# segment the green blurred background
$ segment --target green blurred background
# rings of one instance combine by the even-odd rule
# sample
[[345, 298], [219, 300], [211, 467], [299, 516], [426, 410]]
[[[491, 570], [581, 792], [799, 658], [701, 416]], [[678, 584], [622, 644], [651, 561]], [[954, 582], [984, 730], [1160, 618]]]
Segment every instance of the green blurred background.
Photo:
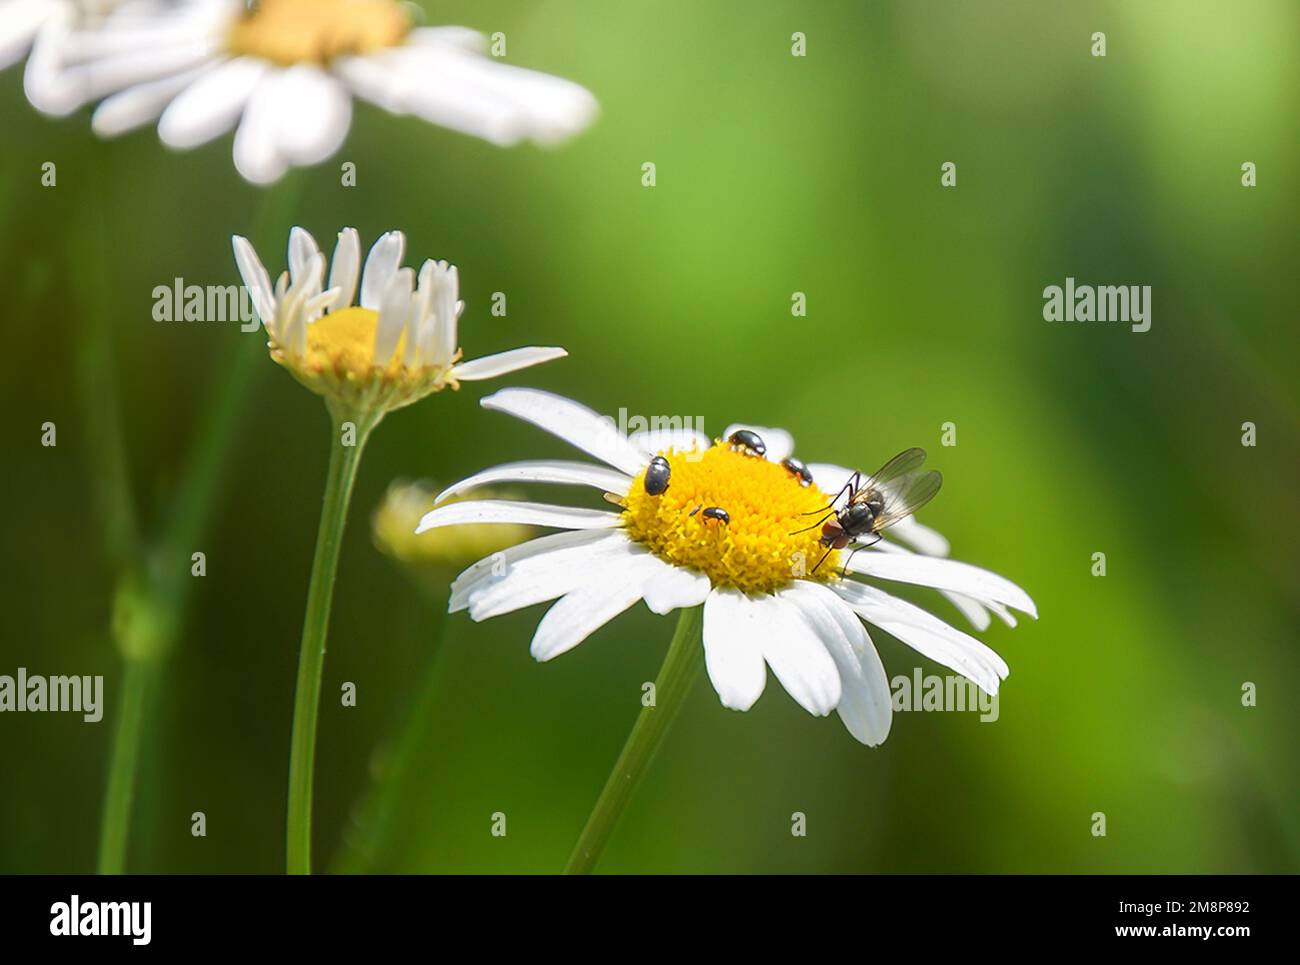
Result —
[[[999, 721], [982, 725], [975, 714], [899, 714], [884, 747], [870, 750], [833, 719], [813, 719], [774, 682], [746, 715], [725, 711], [702, 679], [621, 824], [600, 867], [610, 872], [1259, 872], [1300, 870], [1300, 777], [1296, 765], [1300, 515], [1296, 285], [1300, 15], [1294, 2], [427, 3], [430, 23], [459, 23], [508, 36], [509, 61], [559, 73], [592, 88], [603, 106], [597, 125], [557, 151], [505, 150], [361, 105], [343, 152], [275, 187], [280, 205], [258, 247], [274, 275], [291, 222], [324, 241], [355, 224], [366, 241], [397, 226], [408, 233], [408, 261], [442, 256], [460, 265], [469, 357], [522, 344], [564, 344], [571, 358], [505, 379], [577, 397], [603, 412], [697, 415], [718, 433], [732, 419], [791, 428], [804, 457], [872, 468], [903, 447], [922, 444], [947, 480], [924, 519], [951, 537], [954, 555], [1016, 578], [1042, 614], [982, 635], [1010, 664]], [[5, 266], [3, 672], [105, 674], [106, 719], [95, 726], [73, 714], [0, 715], [0, 872], [92, 871], [121, 663], [106, 632], [115, 568], [101, 547], [102, 479], [94, 455], [110, 372], [117, 379], [132, 492], [147, 536], [175, 497], [175, 483], [221, 373], [258, 336], [230, 324], [151, 320], [153, 286], [237, 283], [230, 234], [253, 232], [277, 202], [237, 178], [227, 137], [189, 154], [162, 149], [151, 127], [107, 145], [89, 134], [88, 117], [50, 122], [26, 107], [18, 68], [0, 75], [0, 262]], [[558, 441], [476, 406], [497, 385], [472, 384], [393, 415], [377, 431], [363, 463], [339, 575], [324, 686], [316, 807], [317, 862], [327, 867], [366, 783], [377, 750], [398, 732], [428, 679], [434, 702], [378, 871], [556, 872], [562, 866], [640, 706], [640, 689], [662, 659], [672, 622], [637, 608], [545, 666], [528, 655], [539, 607], [477, 626], [443, 606], [373, 546], [367, 520], [392, 478], [430, 476], [444, 481], [512, 459], [570, 455]], [[148, 715], [128, 868], [137, 872], [276, 872], [281, 870], [292, 681], [326, 459], [328, 422], [320, 402], [267, 360], [252, 370], [192, 610]], [[1153, 326], [1145, 335], [1123, 326], [1042, 321], [1042, 288], [1079, 281], [1153, 286]], [[78, 340], [103, 322], [111, 331], [112, 363], [95, 362], [90, 406], [78, 395]], [[875, 635], [890, 675], [938, 669], [880, 632]], [[939, 187], [940, 164], [957, 163], [958, 187]], [[807, 292], [808, 316], [790, 317], [791, 292]], [[491, 292], [509, 296], [507, 318], [489, 315]], [[39, 186], [41, 163], [57, 163], [58, 187]], [[41, 448], [40, 424], [58, 424], [57, 448]], [[903, 593], [958, 621], [934, 594]], [[1258, 165], [1258, 188], [1240, 186], [1241, 163]], [[358, 707], [339, 706], [345, 680], [358, 684]], [[1109, 56], [1090, 56], [1091, 33], [1105, 31]], [[354, 160], [356, 188], [340, 187], [339, 164]], [[190, 836], [190, 813], [207, 814], [207, 837]], [[1258, 425], [1258, 447], [1241, 446], [1241, 423]], [[807, 34], [805, 58], [790, 56], [791, 32]], [[641, 187], [641, 164], [657, 164], [657, 187]], [[957, 424], [957, 446], [940, 446], [940, 425]], [[1108, 576], [1091, 576], [1092, 553], [1105, 552]], [[505, 812], [509, 834], [493, 837], [490, 815]], [[1245, 708], [1243, 682], [1258, 685], [1258, 707]], [[1091, 834], [1093, 812], [1105, 812], [1108, 836]], [[807, 815], [806, 837], [790, 832], [792, 812]]]

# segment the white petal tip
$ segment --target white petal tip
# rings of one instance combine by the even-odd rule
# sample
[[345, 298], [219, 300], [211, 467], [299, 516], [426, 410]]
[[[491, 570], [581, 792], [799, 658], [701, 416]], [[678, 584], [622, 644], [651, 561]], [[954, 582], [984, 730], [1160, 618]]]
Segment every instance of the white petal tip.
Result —
[[750, 700], [737, 700], [719, 696], [721, 705], [728, 710], [739, 712], [746, 712], [751, 709], [757, 698]]

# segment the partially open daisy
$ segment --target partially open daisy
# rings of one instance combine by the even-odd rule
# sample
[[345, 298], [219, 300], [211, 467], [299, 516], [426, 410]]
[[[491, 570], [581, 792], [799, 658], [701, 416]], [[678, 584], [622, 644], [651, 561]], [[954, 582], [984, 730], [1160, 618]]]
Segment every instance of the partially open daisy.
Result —
[[563, 348], [529, 346], [462, 363], [458, 342], [458, 319], [465, 305], [459, 299], [457, 269], [444, 261], [425, 260], [419, 271], [401, 266], [406, 239], [401, 231], [386, 232], [372, 247], [362, 268], [359, 235], [352, 227], [339, 232], [326, 282], [326, 261], [313, 236], [298, 226], [290, 232], [287, 269], [274, 286], [250, 242], [239, 235], [232, 238], [235, 258], [258, 315], [268, 334], [270, 355], [304, 385], [350, 412], [381, 414], [405, 406], [446, 387], [458, 388], [459, 382], [491, 378], [566, 355]]
[[[289, 238], [288, 267], [274, 286], [250, 243], [237, 235], [233, 240], [235, 258], [256, 310], [268, 333], [271, 357], [324, 399], [333, 423], [324, 496], [303, 626], [291, 741], [286, 848], [290, 873], [311, 872], [311, 808], [317, 723], [329, 616], [340, 548], [354, 481], [368, 436], [387, 413], [460, 381], [490, 378], [567, 354], [560, 348], [527, 347], [463, 363], [457, 343], [458, 319], [462, 310], [456, 269], [445, 262], [425, 261], [419, 272], [401, 265], [406, 240], [400, 231], [386, 232], [372, 247], [363, 268], [358, 233], [349, 227], [339, 233], [326, 285], [326, 260], [310, 233], [295, 227]], [[353, 304], [359, 287], [361, 304]]]
[[[800, 706], [819, 716], [836, 710], [852, 736], [869, 746], [884, 742], [891, 725], [891, 701], [887, 676], [863, 622], [872, 624], [994, 694], [1009, 671], [1004, 661], [983, 643], [931, 614], [856, 577], [921, 585], [953, 594], [977, 625], [987, 625], [989, 610], [1009, 617], [1008, 606], [1036, 616], [1034, 603], [1021, 588], [993, 572], [926, 553], [947, 551], [943, 537], [910, 519], [889, 531], [921, 553], [885, 541], [850, 558], [833, 550], [823, 566], [814, 566], [825, 552], [816, 528], [806, 529], [850, 475], [850, 469], [811, 463], [811, 484], [782, 464], [793, 451], [792, 437], [780, 430], [755, 428], [766, 444], [765, 458], [729, 442], [734, 426], [718, 442], [692, 429], [620, 435], [608, 420], [572, 401], [541, 391], [511, 387], [482, 400], [482, 406], [532, 422], [604, 462], [604, 466], [568, 461], [526, 461], [485, 470], [445, 490], [440, 500], [479, 485], [504, 482], [565, 483], [593, 487], [619, 506], [617, 511], [512, 501], [464, 501], [439, 506], [424, 516], [417, 531], [467, 523], [524, 523], [564, 530], [506, 550], [504, 562], [483, 559], [453, 583], [450, 608], [480, 620], [553, 599], [532, 640], [532, 655], [545, 661], [567, 651], [640, 599], [656, 614], [703, 605], [703, 651], [708, 675], [724, 706], [745, 711], [761, 696], [768, 667]], [[658, 456], [671, 468], [665, 489], [659, 476]]]
[[416, 27], [408, 5], [395, 0], [259, 0], [249, 7], [239, 0], [190, 0], [161, 9], [155, 1], [145, 17], [130, 7], [112, 15], [92, 32], [62, 22], [49, 28], [28, 68], [28, 97], [37, 108], [58, 116], [105, 97], [93, 116], [94, 129], [103, 136], [113, 136], [159, 118], [159, 136], [170, 148], [187, 149], [207, 142], [236, 126], [234, 161], [240, 174], [253, 183], [273, 183], [291, 166], [319, 163], [340, 148], [350, 124], [353, 94], [396, 114], [409, 114], [502, 145], [558, 142], [585, 128], [596, 114], [596, 100], [581, 85], [485, 57], [485, 37], [465, 27]]

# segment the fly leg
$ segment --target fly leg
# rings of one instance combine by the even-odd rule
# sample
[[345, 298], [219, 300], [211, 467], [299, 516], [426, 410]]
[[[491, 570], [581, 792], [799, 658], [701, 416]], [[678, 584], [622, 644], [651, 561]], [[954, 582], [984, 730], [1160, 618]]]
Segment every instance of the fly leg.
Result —
[[869, 543], [865, 543], [853, 548], [846, 559], [841, 572], [841, 578], [847, 575], [848, 564], [856, 553], [862, 549], [873, 546], [883, 538], [881, 534], [875, 534], [875, 538]]
[[840, 497], [846, 494], [850, 495], [859, 488], [861, 480], [861, 476], [860, 472], [855, 471], [849, 478], [841, 489], [826, 507], [816, 510], [801, 514], [802, 515], [814, 515], [818, 513], [830, 513], [835, 511], [835, 504], [839, 501]]

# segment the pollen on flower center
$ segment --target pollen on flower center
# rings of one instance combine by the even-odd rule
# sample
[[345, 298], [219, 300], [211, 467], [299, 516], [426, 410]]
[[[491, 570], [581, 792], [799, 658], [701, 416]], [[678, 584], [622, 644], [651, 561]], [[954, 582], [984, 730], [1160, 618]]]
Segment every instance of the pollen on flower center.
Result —
[[408, 12], [395, 0], [262, 0], [242, 18], [232, 28], [228, 41], [231, 52], [259, 57], [285, 66], [301, 63], [326, 64], [338, 57], [366, 53], [399, 45], [404, 41], [412, 26]]
[[307, 354], [310, 364], [362, 376], [369, 373], [374, 363], [374, 349], [379, 317], [376, 311], [361, 307], [349, 307], [322, 316], [307, 326]]
[[[835, 550], [817, 567], [826, 549], [820, 545], [819, 515], [805, 515], [826, 507], [831, 500], [814, 484], [806, 487], [782, 465], [734, 450], [729, 443], [721, 442], [704, 451], [662, 453], [672, 466], [668, 490], [656, 497], [645, 492], [644, 471], [634, 480], [626, 499], [624, 521], [627, 533], [666, 562], [703, 571], [715, 586], [731, 586], [746, 592], [772, 592], [798, 578], [836, 579], [838, 554]], [[730, 522], [704, 515], [708, 507], [724, 509]]]

